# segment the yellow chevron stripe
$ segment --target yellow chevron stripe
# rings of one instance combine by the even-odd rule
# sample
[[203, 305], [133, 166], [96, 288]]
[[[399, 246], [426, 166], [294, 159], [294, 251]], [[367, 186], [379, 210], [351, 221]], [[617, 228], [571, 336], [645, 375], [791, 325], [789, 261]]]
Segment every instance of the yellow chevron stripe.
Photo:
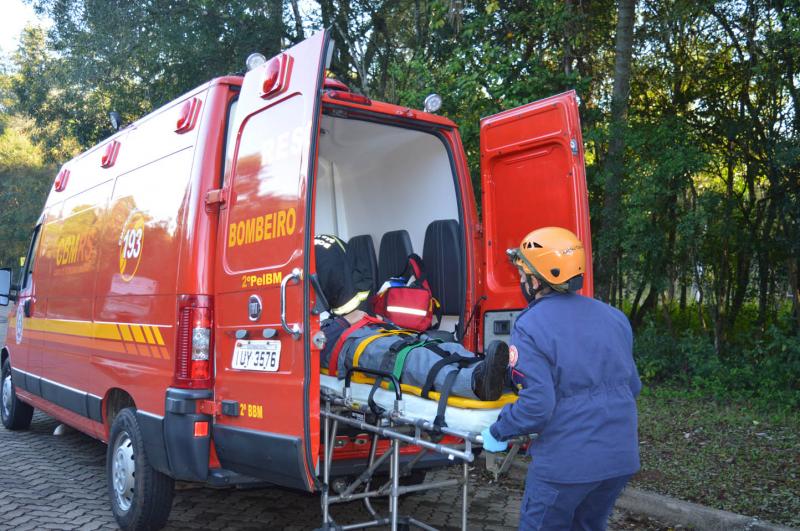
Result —
[[[23, 321], [25, 329], [30, 331], [56, 333], [65, 335], [107, 340], [131, 342], [154, 345], [153, 356], [170, 359], [164, 348], [165, 342], [162, 334], [159, 329], [158, 325], [143, 325], [124, 323], [84, 321], [59, 319], [27, 318]], [[151, 356], [149, 349], [145, 348], [144, 352], [140, 351], [140, 355]]]
[[129, 326], [126, 324], [119, 324], [119, 327], [122, 334], [123, 339], [126, 341], [133, 341], [133, 337], [130, 330]]
[[162, 346], [166, 345], [161, 334], [159, 330], [158, 326], [152, 326], [153, 333], [158, 345]]
[[153, 344], [155, 344], [155, 340], [150, 330], [150, 327], [146, 325], [142, 325], [142, 327], [148, 343], [152, 345]]
[[131, 325], [130, 325], [134, 338], [137, 343], [145, 343], [145, 339], [143, 334], [139, 325], [135, 325], [133, 324]]

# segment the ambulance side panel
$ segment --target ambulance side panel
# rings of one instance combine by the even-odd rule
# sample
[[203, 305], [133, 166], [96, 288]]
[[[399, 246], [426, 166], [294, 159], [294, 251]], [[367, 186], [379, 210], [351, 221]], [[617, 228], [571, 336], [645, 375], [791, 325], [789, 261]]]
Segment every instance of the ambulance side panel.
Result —
[[[41, 397], [77, 415], [80, 419], [70, 419], [70, 423], [96, 436], [102, 432], [101, 394], [86, 395], [93, 377], [91, 365], [95, 336], [99, 331], [92, 321], [99, 250], [98, 245], [107, 203], [113, 187], [113, 167], [103, 172], [99, 162], [101, 150], [70, 165], [70, 179], [74, 187], [63, 192], [73, 192], [51, 208], [52, 216], [47, 216], [43, 229], [41, 261], [48, 275], [40, 280], [41, 292], [46, 300], [46, 310], [33, 320], [32, 332], [40, 336], [41, 343], [38, 373], [41, 377]], [[78, 185], [91, 181], [90, 187], [81, 191]]]

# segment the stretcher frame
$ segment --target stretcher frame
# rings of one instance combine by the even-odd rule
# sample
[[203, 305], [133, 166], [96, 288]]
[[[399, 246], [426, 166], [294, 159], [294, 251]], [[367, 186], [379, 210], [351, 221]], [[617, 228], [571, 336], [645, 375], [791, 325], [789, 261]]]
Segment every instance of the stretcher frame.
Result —
[[[469, 476], [469, 464], [475, 461], [474, 445], [483, 445], [482, 437], [477, 433], [437, 426], [433, 422], [409, 417], [404, 414], [401, 386], [395, 376], [388, 372], [363, 368], [350, 368], [346, 374], [343, 398], [323, 389], [322, 394], [323, 439], [324, 445], [322, 496], [322, 530], [355, 530], [388, 525], [392, 531], [414, 527], [430, 531], [437, 529], [413, 517], [399, 515], [399, 497], [405, 494], [440, 488], [461, 487], [461, 530], [466, 531], [468, 518]], [[331, 495], [330, 473], [337, 434], [340, 425], [347, 425], [372, 434], [371, 445], [366, 469], [337, 495]], [[400, 486], [400, 477], [411, 470], [427, 452], [435, 452], [461, 461], [462, 472], [459, 478], [436, 481], [410, 486]], [[395, 394], [394, 407], [388, 411], [374, 403], [371, 392], [368, 404], [358, 404], [353, 401], [350, 386], [353, 372], [361, 372], [375, 377], [377, 382], [387, 379], [392, 383]], [[331, 517], [330, 508], [333, 504], [352, 501], [362, 499], [368, 512], [372, 515], [373, 520], [345, 525], [337, 525]], [[401, 471], [400, 460], [400, 446], [402, 442], [423, 448]], [[463, 440], [463, 447], [443, 445], [423, 438], [423, 433], [435, 435], [451, 435]], [[389, 459], [389, 480], [379, 488], [373, 488], [371, 484], [375, 474]], [[389, 516], [380, 516], [371, 503], [372, 498], [389, 497]], [[378, 441], [382, 438], [391, 440], [390, 449], [376, 458]], [[413, 429], [413, 435], [400, 431]], [[356, 492], [362, 485], [364, 490]]]

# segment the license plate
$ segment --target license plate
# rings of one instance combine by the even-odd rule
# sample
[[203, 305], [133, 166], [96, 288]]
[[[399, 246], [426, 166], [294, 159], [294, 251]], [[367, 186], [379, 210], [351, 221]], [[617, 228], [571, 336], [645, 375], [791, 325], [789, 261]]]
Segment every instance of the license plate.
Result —
[[280, 359], [281, 342], [276, 340], [238, 340], [235, 345], [232, 361], [232, 369], [268, 372], [275, 372], [279, 371]]

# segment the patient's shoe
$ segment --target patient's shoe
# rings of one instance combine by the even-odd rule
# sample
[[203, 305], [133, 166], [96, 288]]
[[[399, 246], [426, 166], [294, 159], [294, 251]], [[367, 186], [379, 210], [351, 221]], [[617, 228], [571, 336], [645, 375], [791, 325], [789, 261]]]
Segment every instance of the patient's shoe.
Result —
[[485, 353], [484, 360], [477, 365], [473, 373], [472, 388], [479, 399], [485, 401], [493, 401], [499, 399], [503, 391], [509, 360], [509, 346], [503, 341], [495, 340], [490, 343]]

